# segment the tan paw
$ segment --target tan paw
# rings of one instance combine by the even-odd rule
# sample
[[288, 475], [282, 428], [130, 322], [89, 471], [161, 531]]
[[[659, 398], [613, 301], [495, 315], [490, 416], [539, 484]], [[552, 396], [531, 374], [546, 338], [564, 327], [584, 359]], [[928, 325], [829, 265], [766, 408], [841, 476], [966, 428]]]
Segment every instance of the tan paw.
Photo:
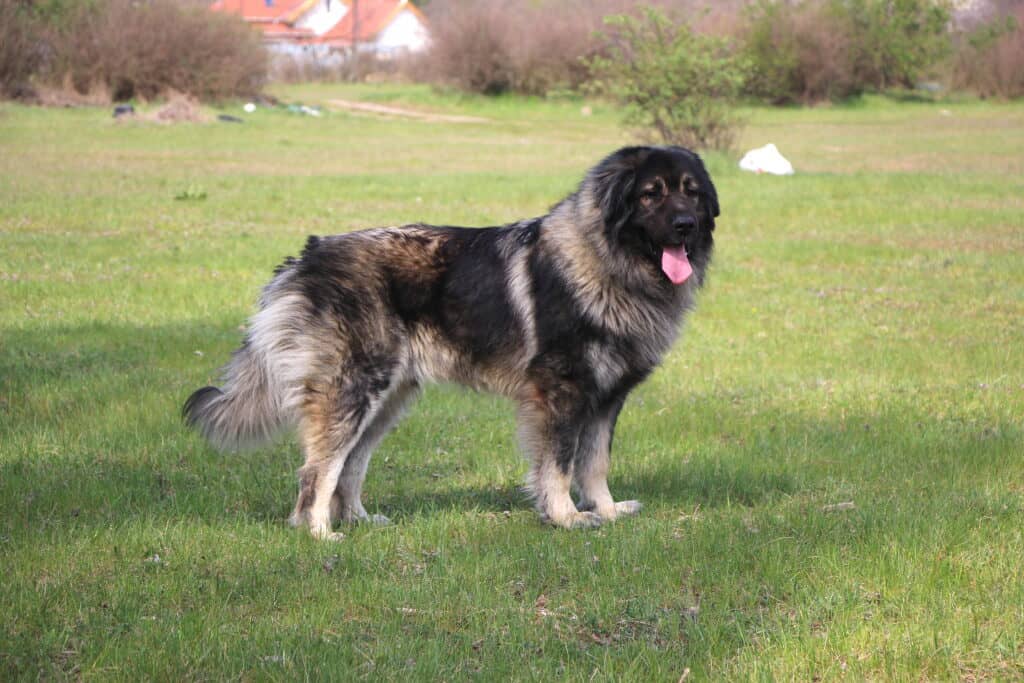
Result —
[[564, 518], [557, 520], [544, 516], [543, 519], [545, 522], [564, 529], [581, 529], [596, 528], [602, 525], [606, 521], [600, 515], [594, 512], [586, 511], [581, 512], [576, 512]]
[[317, 525], [309, 527], [310, 534], [316, 539], [335, 542], [343, 540], [345, 537], [344, 533], [331, 531], [330, 527], [323, 525]]
[[572, 519], [569, 528], [576, 529], [587, 529], [600, 527], [605, 521], [603, 517], [594, 512], [585, 511], [576, 513]]
[[615, 511], [618, 516], [629, 516], [637, 514], [642, 510], [643, 506], [641, 502], [637, 500], [615, 502]]

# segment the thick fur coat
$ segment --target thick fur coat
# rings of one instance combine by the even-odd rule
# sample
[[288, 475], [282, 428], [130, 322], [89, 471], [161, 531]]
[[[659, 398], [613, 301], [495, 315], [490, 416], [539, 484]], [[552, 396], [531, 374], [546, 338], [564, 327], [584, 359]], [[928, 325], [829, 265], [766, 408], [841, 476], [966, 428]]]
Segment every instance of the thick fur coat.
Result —
[[336, 538], [335, 521], [385, 520], [368, 514], [361, 501], [362, 485], [373, 450], [425, 382], [454, 382], [507, 396], [517, 403], [520, 440], [531, 464], [526, 484], [544, 520], [561, 527], [594, 526], [641, 509], [636, 501], [614, 502], [606, 482], [615, 421], [630, 391], [656, 367], [672, 343], [706, 276], [719, 208], [715, 188], [698, 155], [679, 147], [628, 147], [611, 154], [588, 173], [578, 189], [544, 216], [500, 227], [475, 229], [421, 225], [374, 229], [327, 237], [310, 237], [300, 257], [286, 259], [264, 290], [244, 342], [223, 370], [222, 386], [200, 388], [185, 402], [184, 417], [218, 447], [231, 449], [263, 443], [283, 428], [297, 427], [306, 463], [299, 469], [299, 493], [291, 521], [324, 538]]

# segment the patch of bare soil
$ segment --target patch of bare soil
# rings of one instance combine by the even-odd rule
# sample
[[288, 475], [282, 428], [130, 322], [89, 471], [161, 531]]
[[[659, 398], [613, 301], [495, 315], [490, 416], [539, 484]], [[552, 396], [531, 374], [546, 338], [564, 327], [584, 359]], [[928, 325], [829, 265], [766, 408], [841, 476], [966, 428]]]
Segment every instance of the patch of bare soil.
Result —
[[474, 116], [441, 114], [428, 112], [424, 112], [392, 106], [356, 101], [332, 99], [327, 102], [332, 108], [381, 116], [406, 118], [432, 122], [465, 123], [490, 123], [489, 119]]
[[146, 118], [162, 123], [195, 122], [199, 123], [208, 121], [209, 117], [203, 112], [198, 100], [190, 96], [178, 93], [174, 93], [169, 95], [166, 103], [154, 112], [148, 114]]

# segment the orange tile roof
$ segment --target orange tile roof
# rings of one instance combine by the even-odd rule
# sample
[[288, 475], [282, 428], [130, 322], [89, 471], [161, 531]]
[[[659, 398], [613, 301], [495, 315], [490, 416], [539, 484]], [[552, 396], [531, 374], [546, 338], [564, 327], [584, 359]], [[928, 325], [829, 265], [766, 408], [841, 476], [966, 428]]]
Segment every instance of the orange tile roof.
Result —
[[[351, 44], [353, 37], [353, 29], [358, 27], [358, 38], [360, 42], [373, 40], [403, 10], [408, 9], [416, 14], [422, 23], [426, 23], [425, 19], [416, 7], [406, 0], [345, 0], [350, 9], [338, 23], [325, 33], [311, 40], [313, 42], [339, 44]], [[358, 8], [358, 22], [355, 21], [356, 15], [355, 8]]]
[[216, 0], [210, 7], [211, 11], [242, 15], [245, 20], [251, 22], [261, 22], [284, 21], [291, 23], [296, 20], [287, 16], [291, 14], [302, 5], [306, 4], [307, 0], [273, 0], [268, 4], [267, 0]]
[[[287, 39], [305, 43], [324, 43], [334, 45], [350, 45], [353, 38], [353, 28], [358, 26], [358, 41], [371, 42], [402, 11], [407, 9], [413, 12], [422, 23], [426, 25], [426, 19], [418, 9], [406, 0], [333, 0], [346, 4], [349, 9], [340, 21], [323, 34], [315, 35], [311, 30], [293, 26], [300, 18], [317, 4], [318, 0], [273, 0], [268, 4], [267, 0], [215, 0], [210, 6], [211, 11], [240, 15], [248, 22], [258, 27], [268, 39], [277, 40]], [[357, 7], [359, 20], [355, 21]]]
[[279, 40], [284, 39], [307, 39], [314, 35], [309, 29], [299, 28], [287, 24], [270, 22], [257, 25], [265, 37], [269, 39]]

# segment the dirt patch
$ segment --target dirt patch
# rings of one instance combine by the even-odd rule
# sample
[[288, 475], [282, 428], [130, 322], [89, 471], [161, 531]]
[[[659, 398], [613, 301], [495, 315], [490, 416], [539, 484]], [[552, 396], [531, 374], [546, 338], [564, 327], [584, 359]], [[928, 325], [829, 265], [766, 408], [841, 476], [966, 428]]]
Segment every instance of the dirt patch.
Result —
[[465, 123], [489, 123], [490, 119], [480, 117], [461, 115], [452, 115], [424, 112], [397, 107], [364, 102], [332, 99], [327, 102], [333, 108], [348, 111], [390, 117], [406, 118], [432, 122]]
[[191, 96], [180, 93], [172, 92], [166, 96], [166, 102], [155, 110], [141, 113], [131, 108], [128, 112], [119, 114], [115, 113], [115, 120], [122, 123], [144, 121], [164, 124], [185, 123], [204, 123], [210, 121], [211, 117], [204, 112], [198, 100]]
[[167, 102], [154, 112], [144, 117], [161, 123], [195, 122], [199, 123], [208, 121], [209, 117], [203, 112], [198, 101], [194, 98], [183, 94], [176, 93], [168, 96]]

